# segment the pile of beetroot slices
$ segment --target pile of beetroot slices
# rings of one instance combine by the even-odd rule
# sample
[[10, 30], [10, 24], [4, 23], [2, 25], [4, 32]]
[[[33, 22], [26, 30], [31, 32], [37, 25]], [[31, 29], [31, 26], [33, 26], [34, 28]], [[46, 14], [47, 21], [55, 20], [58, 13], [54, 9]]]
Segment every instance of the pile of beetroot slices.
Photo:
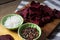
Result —
[[17, 12], [17, 14], [21, 15], [24, 19], [24, 22], [29, 22], [37, 24], [41, 27], [42, 27], [46, 24], [51, 22], [55, 19], [60, 19], [60, 11], [59, 11], [55, 9], [53, 10], [46, 5], [40, 5], [40, 3], [38, 2], [32, 1], [30, 5], [31, 6], [29, 6], [24, 9]]

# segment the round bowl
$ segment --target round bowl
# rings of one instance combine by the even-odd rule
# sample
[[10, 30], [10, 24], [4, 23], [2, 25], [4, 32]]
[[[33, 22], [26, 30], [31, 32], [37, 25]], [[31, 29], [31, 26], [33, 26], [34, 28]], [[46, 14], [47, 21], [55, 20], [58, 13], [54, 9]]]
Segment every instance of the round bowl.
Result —
[[41, 28], [37, 25], [33, 23], [26, 23], [22, 25], [21, 25], [18, 30], [18, 34], [21, 38], [22, 37], [23, 40], [27, 40], [23, 38], [21, 34], [22, 34], [21, 31], [25, 29], [27, 27], [36, 28], [38, 30], [39, 34], [40, 35], [32, 40], [37, 40], [41, 35]]
[[[5, 16], [4, 16], [1, 21], [1, 23], [3, 26], [4, 27], [8, 29], [13, 30], [17, 29], [21, 24], [22, 26], [23, 20], [23, 19], [20, 15], [16, 14], [9, 14]], [[9, 28], [8, 28], [4, 25], [8, 17], [15, 16], [15, 15], [19, 17], [21, 22], [19, 22], [19, 24], [15, 27], [11, 28], [13, 27]]]

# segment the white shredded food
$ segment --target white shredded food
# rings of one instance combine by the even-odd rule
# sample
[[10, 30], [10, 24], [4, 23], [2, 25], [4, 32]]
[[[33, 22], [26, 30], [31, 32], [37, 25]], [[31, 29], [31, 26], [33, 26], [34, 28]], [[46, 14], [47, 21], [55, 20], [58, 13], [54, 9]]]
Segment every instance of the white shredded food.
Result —
[[12, 17], [8, 17], [4, 24], [6, 28], [14, 28], [21, 22], [20, 17], [16, 16], [10, 16]]

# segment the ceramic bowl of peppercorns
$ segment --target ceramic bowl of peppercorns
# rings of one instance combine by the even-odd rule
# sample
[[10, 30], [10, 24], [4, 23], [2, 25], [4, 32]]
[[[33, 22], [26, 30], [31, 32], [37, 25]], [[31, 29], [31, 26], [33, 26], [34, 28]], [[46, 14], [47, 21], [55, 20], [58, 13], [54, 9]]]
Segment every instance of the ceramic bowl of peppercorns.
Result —
[[22, 37], [23, 40], [37, 40], [41, 35], [41, 28], [37, 25], [33, 23], [27, 23], [23, 24], [23, 25], [19, 27], [18, 31], [18, 35]]

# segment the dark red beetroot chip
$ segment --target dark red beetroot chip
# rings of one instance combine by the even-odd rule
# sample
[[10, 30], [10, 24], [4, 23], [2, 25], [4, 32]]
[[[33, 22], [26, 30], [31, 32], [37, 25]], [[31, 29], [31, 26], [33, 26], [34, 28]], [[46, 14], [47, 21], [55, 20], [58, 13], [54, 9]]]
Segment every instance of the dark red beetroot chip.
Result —
[[38, 2], [32, 1], [30, 5], [32, 5], [30, 6], [36, 8], [40, 7], [40, 3], [37, 1]]
[[34, 14], [34, 13], [29, 7], [28, 12], [30, 14]]
[[52, 13], [52, 9], [47, 6], [44, 6], [43, 9], [45, 13]]
[[37, 20], [34, 20], [31, 22], [39, 25], [39, 20], [35, 19]]
[[31, 10], [33, 12], [39, 11], [37, 10], [39, 9], [32, 7], [31, 6], [29, 10]]
[[60, 11], [59, 11], [55, 14], [56, 18], [59, 18], [60, 20]]
[[60, 11], [59, 11], [55, 9], [54, 9], [53, 13], [54, 11], [54, 17], [60, 19]]
[[43, 22], [42, 21], [42, 20], [39, 21], [39, 26], [42, 27], [46, 24]]
[[24, 9], [22, 12], [22, 16], [25, 18], [28, 12], [28, 8]]
[[14, 38], [10, 35], [6, 34], [8, 35], [2, 35], [0, 36], [0, 40], [14, 40]]
[[47, 6], [44, 6], [43, 11], [44, 11], [44, 15], [47, 16], [52, 16], [50, 17], [54, 16], [52, 9]]
[[56, 18], [59, 18], [60, 20], [60, 13], [56, 14], [55, 13]]

